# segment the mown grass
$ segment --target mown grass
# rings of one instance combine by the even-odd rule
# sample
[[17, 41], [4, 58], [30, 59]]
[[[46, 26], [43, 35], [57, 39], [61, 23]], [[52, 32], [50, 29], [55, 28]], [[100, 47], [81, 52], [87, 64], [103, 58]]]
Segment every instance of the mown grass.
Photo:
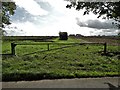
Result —
[[[13, 81], [22, 80], [31, 80], [48, 79], [67, 78], [74, 78], [89, 77], [93, 77], [112, 76], [117, 76], [119, 75], [118, 70], [118, 64], [119, 66], [118, 59], [118, 54], [116, 54], [110, 53], [113, 55], [109, 56], [101, 55], [101, 53], [99, 53], [103, 51], [103, 46], [95, 45], [78, 45], [70, 47], [64, 48], [59, 48], [65, 46], [63, 45], [54, 45], [50, 46], [50, 51], [46, 50], [47, 46], [45, 45], [22, 45], [16, 47], [16, 56], [3, 56], [2, 65], [2, 77], [3, 81], [8, 81], [15, 80]], [[10, 51], [10, 42], [3, 41], [3, 53], [9, 53]], [[76, 42], [81, 42], [81, 40], [79, 39], [71, 39], [71, 38], [67, 41], [61, 41], [57, 39], [52, 40], [55, 42], [63, 43]], [[109, 52], [118, 52], [118, 46], [108, 46], [107, 48]], [[30, 42], [34, 42], [32, 41], [27, 41]]]

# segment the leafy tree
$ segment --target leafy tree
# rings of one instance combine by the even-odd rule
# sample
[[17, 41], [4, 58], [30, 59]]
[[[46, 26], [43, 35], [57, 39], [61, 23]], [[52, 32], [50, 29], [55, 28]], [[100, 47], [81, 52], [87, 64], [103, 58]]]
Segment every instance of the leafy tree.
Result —
[[16, 8], [15, 2], [0, 2], [0, 8], [1, 6], [0, 11], [0, 16], [2, 20], [0, 21], [2, 21], [0, 27], [0, 32], [2, 33], [5, 32], [1, 29], [4, 28], [5, 28], [5, 25], [7, 25], [11, 24], [10, 20], [10, 16], [13, 15], [14, 15]]
[[119, 31], [118, 36], [120, 36], [120, 32]]
[[62, 40], [67, 40], [68, 39], [68, 35], [67, 32], [59, 32], [59, 39]]
[[74, 0], [75, 1], [69, 0], [65, 0], [70, 2], [71, 3], [67, 5], [66, 8], [70, 8], [73, 7], [77, 10], [85, 9], [84, 13], [82, 14], [84, 15], [89, 14], [91, 12], [95, 14], [96, 15], [98, 15], [98, 18], [101, 17], [104, 19], [112, 19], [116, 21], [116, 23], [113, 22], [114, 25], [115, 23], [118, 27], [119, 29], [120, 27], [120, 1], [118, 2], [81, 2]]

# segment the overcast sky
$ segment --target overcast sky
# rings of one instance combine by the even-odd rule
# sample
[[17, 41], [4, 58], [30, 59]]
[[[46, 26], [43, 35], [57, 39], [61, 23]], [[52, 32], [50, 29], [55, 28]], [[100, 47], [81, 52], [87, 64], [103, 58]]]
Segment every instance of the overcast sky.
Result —
[[79, 11], [76, 11], [74, 8], [70, 9], [66, 8], [66, 5], [70, 2], [67, 2], [63, 0], [14, 0], [17, 6], [16, 12], [14, 16], [11, 17], [12, 23], [10, 26], [14, 27], [14, 26], [18, 28], [6, 28], [7, 32], [7, 35], [23, 35], [30, 36], [30, 35], [37, 36], [54, 36], [58, 35], [59, 31], [65, 31], [69, 33], [67, 34], [74, 34], [91, 35], [115, 35], [118, 33], [118, 29], [116, 27], [111, 24], [112, 20], [108, 21], [109, 20], [104, 20], [100, 18], [99, 19], [93, 14], [83, 16], [83, 10]]

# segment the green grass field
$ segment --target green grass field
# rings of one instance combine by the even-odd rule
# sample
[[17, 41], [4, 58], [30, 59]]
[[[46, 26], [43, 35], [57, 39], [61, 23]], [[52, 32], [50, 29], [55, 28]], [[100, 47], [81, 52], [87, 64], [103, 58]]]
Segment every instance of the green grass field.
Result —
[[[64, 45], [50, 45], [50, 49], [48, 52], [47, 47], [47, 45], [20, 45], [16, 46], [16, 56], [4, 55], [3, 54], [2, 61], [2, 77], [3, 81], [9, 81], [28, 80], [32, 80], [49, 79], [68, 78], [74, 78], [89, 77], [93, 77], [112, 76], [118, 76], [118, 67], [119, 63], [118, 60], [118, 56], [117, 52], [119, 52], [118, 50], [118, 46], [107, 46], [107, 52], [109, 52], [108, 55], [102, 55], [103, 47], [102, 45], [80, 45], [72, 46], [68, 45], [71, 47], [61, 48], [62, 47], [66, 46]], [[11, 46], [10, 48], [11, 41], [3, 41], [2, 48], [2, 53], [5, 54], [10, 54], [11, 52]], [[61, 41], [57, 38], [52, 40], [55, 42], [60, 43], [86, 42], [84, 40], [78, 39], [69, 38], [67, 41]], [[22, 43], [34, 43], [34, 41], [22, 41]], [[17, 41], [17, 43], [21, 43], [21, 41]]]

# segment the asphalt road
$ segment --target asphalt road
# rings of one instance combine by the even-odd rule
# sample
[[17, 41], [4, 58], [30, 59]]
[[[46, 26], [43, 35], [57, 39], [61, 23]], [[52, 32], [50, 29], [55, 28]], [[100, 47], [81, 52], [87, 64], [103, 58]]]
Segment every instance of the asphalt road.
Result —
[[26, 81], [10, 82], [2, 82], [2, 88], [118, 88], [118, 83], [119, 85], [118, 81], [119, 83], [119, 78], [117, 77], [105, 77], [103, 78], [83, 78], [67, 79], [63, 79], [47, 80], [31, 81]]

